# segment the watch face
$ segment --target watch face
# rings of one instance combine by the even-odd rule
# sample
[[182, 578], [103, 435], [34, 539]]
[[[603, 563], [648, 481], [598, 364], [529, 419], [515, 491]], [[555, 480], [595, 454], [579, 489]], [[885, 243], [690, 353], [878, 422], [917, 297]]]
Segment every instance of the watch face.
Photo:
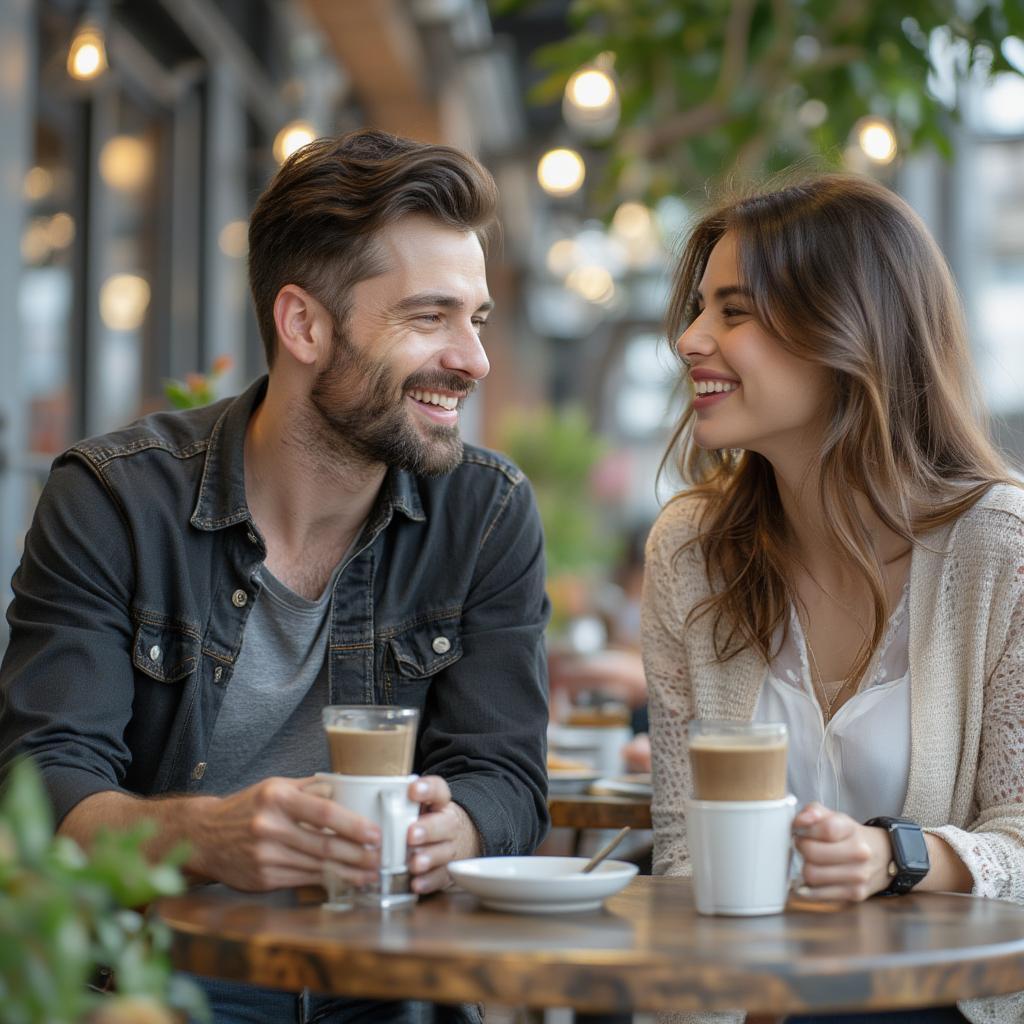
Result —
[[903, 871], [910, 873], [926, 873], [930, 867], [930, 863], [923, 833], [917, 827], [903, 827], [896, 825], [890, 830], [890, 836], [896, 860], [901, 867]]

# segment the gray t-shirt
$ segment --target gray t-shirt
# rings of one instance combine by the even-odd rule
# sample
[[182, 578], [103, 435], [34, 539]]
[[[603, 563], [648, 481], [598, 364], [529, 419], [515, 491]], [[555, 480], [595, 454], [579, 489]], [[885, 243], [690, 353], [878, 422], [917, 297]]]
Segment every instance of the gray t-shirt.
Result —
[[321, 709], [328, 703], [327, 652], [332, 594], [345, 557], [333, 573], [322, 595], [314, 602], [297, 595], [263, 567], [258, 574], [263, 588], [251, 611], [239, 655], [214, 728], [200, 793], [218, 795], [234, 792], [270, 776], [302, 777], [330, 769], [327, 748], [321, 722]]

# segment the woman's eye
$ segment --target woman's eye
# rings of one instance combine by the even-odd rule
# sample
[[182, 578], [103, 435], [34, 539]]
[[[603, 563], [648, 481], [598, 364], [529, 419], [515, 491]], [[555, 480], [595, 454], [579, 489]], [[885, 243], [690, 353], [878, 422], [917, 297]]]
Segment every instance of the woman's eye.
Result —
[[747, 311], [738, 307], [732, 306], [724, 306], [722, 309], [722, 315], [726, 318], [735, 318], [749, 315]]

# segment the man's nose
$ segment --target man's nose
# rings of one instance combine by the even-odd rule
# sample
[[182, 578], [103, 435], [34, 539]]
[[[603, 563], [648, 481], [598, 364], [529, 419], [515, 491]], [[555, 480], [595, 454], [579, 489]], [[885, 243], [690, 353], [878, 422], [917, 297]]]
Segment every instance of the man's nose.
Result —
[[490, 365], [480, 337], [473, 325], [460, 329], [441, 359], [446, 369], [464, 374], [474, 380], [483, 379], [489, 371]]

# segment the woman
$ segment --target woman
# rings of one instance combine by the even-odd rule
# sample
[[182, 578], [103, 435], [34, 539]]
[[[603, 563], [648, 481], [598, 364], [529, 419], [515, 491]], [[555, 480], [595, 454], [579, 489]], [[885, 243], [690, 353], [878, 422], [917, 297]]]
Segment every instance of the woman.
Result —
[[[689, 874], [683, 801], [690, 787], [684, 728], [692, 717], [787, 722], [790, 733], [789, 785], [803, 806], [794, 823], [804, 885], [815, 898], [861, 900], [891, 888], [895, 866], [900, 886], [1024, 900], [1024, 495], [988, 438], [970, 362], [963, 317], [949, 270], [923, 225], [903, 201], [875, 182], [835, 174], [730, 204], [704, 216], [690, 236], [674, 284], [669, 324], [693, 397], [671, 441], [686, 487], [662, 512], [649, 538], [643, 610], [643, 647], [651, 704], [654, 775], [655, 873]], [[903, 817], [927, 850], [927, 874], [900, 866], [887, 823], [863, 824], [879, 817]], [[1004, 1001], [995, 1019], [1011, 1017]]]

